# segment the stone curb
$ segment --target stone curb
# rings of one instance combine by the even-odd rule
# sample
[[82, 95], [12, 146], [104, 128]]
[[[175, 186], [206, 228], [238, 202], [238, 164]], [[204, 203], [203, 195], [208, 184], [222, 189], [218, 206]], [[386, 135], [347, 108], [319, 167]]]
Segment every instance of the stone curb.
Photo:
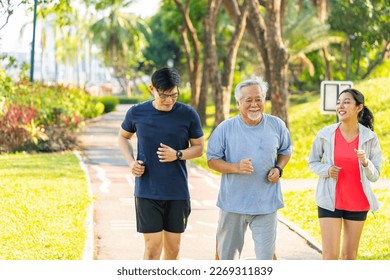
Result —
[[81, 156], [79, 151], [74, 151], [74, 153], [78, 159], [80, 164], [81, 169], [84, 171], [87, 182], [88, 191], [88, 195], [91, 202], [89, 206], [87, 211], [87, 215], [85, 223], [86, 229], [86, 239], [84, 247], [83, 255], [82, 256], [82, 260], [93, 260], [94, 254], [94, 219], [93, 217], [94, 207], [92, 190], [92, 186], [89, 173], [87, 168]]
[[311, 247], [317, 251], [321, 254], [322, 254], [322, 246], [310, 235], [305, 231], [299, 227], [295, 224], [289, 221], [283, 217], [278, 213], [278, 220], [289, 228], [289, 229], [293, 231], [305, 240], [308, 244]]

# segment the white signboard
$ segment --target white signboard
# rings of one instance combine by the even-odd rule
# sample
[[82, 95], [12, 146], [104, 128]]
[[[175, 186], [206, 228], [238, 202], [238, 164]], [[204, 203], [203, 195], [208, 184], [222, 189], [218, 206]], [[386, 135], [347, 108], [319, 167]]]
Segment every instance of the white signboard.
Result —
[[325, 81], [321, 82], [321, 89], [320, 94], [321, 92], [320, 101], [320, 109], [322, 114], [336, 114], [336, 106], [338, 97], [340, 93], [344, 90], [348, 88], [352, 88], [353, 86], [353, 82], [349, 81]]

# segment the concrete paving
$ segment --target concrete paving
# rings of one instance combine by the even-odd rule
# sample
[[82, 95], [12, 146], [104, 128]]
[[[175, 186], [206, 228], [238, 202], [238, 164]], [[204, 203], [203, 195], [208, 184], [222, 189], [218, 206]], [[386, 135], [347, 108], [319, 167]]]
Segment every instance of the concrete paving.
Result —
[[[80, 136], [81, 154], [82, 161], [85, 165], [91, 184], [91, 191], [94, 197], [92, 214], [93, 218], [90, 223], [92, 241], [89, 242], [91, 252], [84, 255], [97, 260], [141, 260], [144, 248], [142, 235], [136, 232], [134, 199], [133, 195], [134, 179], [117, 146], [117, 137], [120, 125], [129, 106], [130, 105], [119, 105], [116, 111], [90, 121]], [[188, 167], [192, 209], [187, 230], [182, 236], [181, 259], [202, 260], [210, 260], [215, 258], [215, 237], [218, 215], [218, 209], [215, 205], [219, 186], [220, 177], [205, 170], [189, 164]], [[321, 259], [321, 249], [319, 244], [305, 232], [290, 222], [279, 218], [276, 246], [276, 251], [278, 258], [286, 260], [316, 260]], [[282, 180], [283, 188], [299, 189], [305, 187], [315, 187], [315, 180]], [[253, 241], [251, 239], [250, 230], [248, 230], [242, 259], [254, 259]]]

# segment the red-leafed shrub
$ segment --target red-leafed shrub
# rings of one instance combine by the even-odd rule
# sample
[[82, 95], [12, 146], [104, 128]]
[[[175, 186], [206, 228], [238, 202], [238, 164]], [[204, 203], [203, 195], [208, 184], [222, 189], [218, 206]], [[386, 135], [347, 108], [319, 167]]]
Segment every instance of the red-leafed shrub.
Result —
[[28, 144], [32, 141], [30, 132], [28, 128], [34, 121], [35, 112], [33, 108], [21, 105], [8, 105], [3, 108], [4, 112], [0, 118], [0, 152], [5, 151], [12, 151], [10, 152], [21, 150], [23, 149], [24, 145]]
[[104, 110], [104, 105], [86, 93], [83, 89], [67, 87], [60, 85], [46, 85], [39, 82], [31, 83], [25, 80], [14, 83], [0, 68], [0, 153], [4, 152], [25, 151], [56, 151], [73, 149], [76, 144], [76, 132], [84, 125], [84, 120], [95, 117], [102, 114]]

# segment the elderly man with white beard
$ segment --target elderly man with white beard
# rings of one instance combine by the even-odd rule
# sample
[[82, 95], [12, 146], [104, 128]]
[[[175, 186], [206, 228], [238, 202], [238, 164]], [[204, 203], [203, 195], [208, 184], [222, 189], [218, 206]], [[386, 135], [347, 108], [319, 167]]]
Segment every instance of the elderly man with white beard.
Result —
[[272, 260], [274, 256], [277, 224], [277, 209], [284, 207], [280, 181], [283, 171], [291, 156], [291, 138], [285, 123], [277, 117], [264, 113], [264, 109], [268, 84], [261, 78], [257, 78], [240, 82], [235, 89], [235, 98], [240, 114], [221, 123], [213, 132], [208, 143], [207, 156], [208, 166], [212, 169], [222, 173], [220, 190], [218, 196], [217, 205], [220, 209], [216, 239], [217, 243], [216, 259], [227, 260], [240, 259], [244, 243], [245, 233], [249, 224], [254, 242], [256, 259]]

